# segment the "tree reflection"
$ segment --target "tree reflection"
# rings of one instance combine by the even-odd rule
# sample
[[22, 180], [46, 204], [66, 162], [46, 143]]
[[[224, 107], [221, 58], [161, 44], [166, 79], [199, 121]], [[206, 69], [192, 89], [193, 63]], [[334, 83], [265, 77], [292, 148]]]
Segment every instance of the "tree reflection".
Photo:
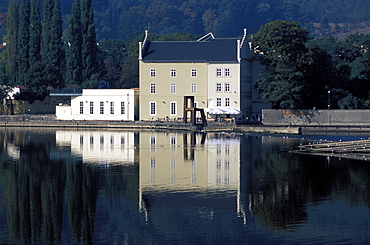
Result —
[[[282, 146], [289, 140], [276, 137], [275, 139], [261, 141], [261, 137], [250, 137], [245, 144], [250, 145], [251, 151], [245, 151], [241, 157], [244, 168], [241, 177], [249, 180], [241, 180], [246, 192], [250, 193], [250, 201], [254, 215], [258, 218], [262, 225], [275, 230], [288, 229], [293, 229], [306, 221], [307, 215], [305, 208], [308, 202], [314, 203], [329, 197], [339, 197], [345, 200], [351, 200], [350, 204], [365, 205], [370, 207], [369, 196], [368, 190], [370, 186], [369, 180], [370, 170], [368, 166], [363, 162], [337, 158], [327, 159], [325, 157], [305, 155], [292, 154], [282, 151]], [[244, 173], [247, 177], [243, 177]], [[244, 195], [245, 199], [248, 195]]]

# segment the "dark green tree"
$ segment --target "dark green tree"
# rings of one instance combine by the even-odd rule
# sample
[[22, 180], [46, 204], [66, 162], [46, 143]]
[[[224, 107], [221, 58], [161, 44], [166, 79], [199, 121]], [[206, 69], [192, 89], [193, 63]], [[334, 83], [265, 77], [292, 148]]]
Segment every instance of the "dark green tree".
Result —
[[91, 0], [82, 0], [81, 15], [82, 37], [82, 48], [81, 52], [82, 60], [82, 72], [83, 84], [82, 84], [84, 88], [96, 88], [99, 83], [97, 72], [97, 47], [95, 30], [93, 9]]
[[6, 72], [8, 75], [9, 83], [16, 84], [17, 78], [17, 61], [18, 45], [17, 45], [19, 25], [19, 5], [17, 0], [10, 0], [9, 3], [9, 9], [6, 21], [7, 21], [7, 34], [4, 40], [7, 42], [6, 52], [7, 60], [8, 60], [6, 68]]
[[83, 39], [82, 35], [81, 14], [81, 8], [79, 0], [75, 0], [72, 6], [72, 13], [69, 20], [68, 33], [68, 45], [66, 48], [66, 85], [76, 87], [81, 87], [83, 81], [82, 66], [82, 45]]
[[266, 66], [266, 70], [261, 75], [261, 79], [256, 83], [256, 88], [261, 91], [263, 99], [272, 102], [274, 108], [299, 108], [306, 107], [308, 102], [304, 100], [304, 94], [307, 93], [307, 87], [309, 83], [307, 80], [307, 68], [312, 60], [305, 45], [309, 38], [308, 31], [303, 28], [296, 22], [291, 22], [279, 20], [271, 22], [261, 27], [259, 32], [255, 34], [253, 40], [257, 49], [260, 53], [261, 62]]
[[52, 15], [50, 21], [50, 37], [48, 45], [48, 54], [44, 59], [44, 61], [46, 68], [49, 72], [49, 78], [48, 78], [50, 86], [59, 88], [64, 87], [64, 75], [63, 71], [65, 68], [65, 56], [63, 40], [62, 41], [63, 34], [62, 23], [62, 19], [59, 0], [55, 0], [53, 4]]
[[52, 31], [51, 25], [52, 17], [53, 1], [51, 0], [44, 0], [43, 3], [43, 23], [42, 27], [43, 45], [43, 58], [46, 63], [50, 60], [52, 55], [50, 52], [51, 47], [50, 46]]
[[18, 50], [17, 60], [18, 70], [18, 80], [22, 85], [26, 85], [25, 77], [29, 69], [29, 52], [30, 26], [30, 4], [29, 0], [22, 0], [20, 7], [19, 20], [19, 33], [17, 42]]
[[32, 64], [36, 62], [41, 61], [41, 27], [40, 8], [40, 4], [39, 0], [32, 0], [31, 4], [30, 25], [30, 29], [29, 50], [29, 64]]

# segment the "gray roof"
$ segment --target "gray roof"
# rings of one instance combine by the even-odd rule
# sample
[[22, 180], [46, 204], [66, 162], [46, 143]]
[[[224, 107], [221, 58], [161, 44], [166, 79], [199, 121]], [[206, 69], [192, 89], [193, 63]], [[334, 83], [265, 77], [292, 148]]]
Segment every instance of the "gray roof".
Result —
[[238, 62], [238, 51], [237, 53], [238, 46], [237, 39], [212, 39], [207, 41], [179, 41], [147, 42], [147, 43], [143, 51], [142, 60], [145, 62], [216, 62]]

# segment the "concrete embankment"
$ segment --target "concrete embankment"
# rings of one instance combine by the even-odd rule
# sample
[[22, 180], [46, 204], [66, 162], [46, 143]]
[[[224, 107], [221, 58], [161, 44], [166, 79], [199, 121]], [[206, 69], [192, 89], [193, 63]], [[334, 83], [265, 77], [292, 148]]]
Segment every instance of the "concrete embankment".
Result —
[[204, 127], [200, 125], [193, 125], [189, 123], [177, 122], [146, 121], [136, 121], [134, 122], [128, 121], [68, 121], [56, 120], [54, 116], [50, 115], [20, 115], [8, 116], [2, 115], [0, 118], [0, 127], [32, 127], [65, 128], [79, 128], [102, 129], [128, 129], [137, 130], [141, 129], [148, 130], [182, 130], [191, 131], [214, 132], [229, 132], [252, 133], [271, 133], [294, 134], [300, 134], [300, 127], [280, 126], [271, 126], [257, 125], [253, 123], [249, 124], [240, 125], [233, 122], [213, 122]]
[[118, 129], [141, 130], [181, 130], [190, 131], [213, 132], [228, 132], [274, 134], [316, 134], [339, 133], [357, 133], [361, 134], [366, 133], [370, 133], [370, 126], [345, 126], [341, 125], [335, 126], [311, 126], [297, 125], [293, 126], [279, 125], [265, 125], [249, 123], [250, 124], [242, 124], [231, 122], [227, 122], [217, 123], [213, 122], [204, 127], [200, 125], [193, 125], [189, 123], [177, 122], [145, 121], [69, 121], [56, 120], [54, 115], [16, 115], [12, 116], [0, 115], [0, 127], [33, 127], [56, 128], [79, 128], [102, 129]]

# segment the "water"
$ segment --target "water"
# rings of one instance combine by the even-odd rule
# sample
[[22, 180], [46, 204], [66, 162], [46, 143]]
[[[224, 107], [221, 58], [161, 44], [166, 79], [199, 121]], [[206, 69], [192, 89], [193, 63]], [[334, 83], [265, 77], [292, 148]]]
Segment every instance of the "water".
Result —
[[187, 132], [123, 131], [24, 129], [2, 128], [0, 132], [0, 244], [365, 244], [370, 242], [370, 216], [369, 212], [370, 166], [368, 161], [289, 153], [297, 145], [326, 140], [355, 140], [365, 136], [256, 136], [224, 133], [192, 134]]

